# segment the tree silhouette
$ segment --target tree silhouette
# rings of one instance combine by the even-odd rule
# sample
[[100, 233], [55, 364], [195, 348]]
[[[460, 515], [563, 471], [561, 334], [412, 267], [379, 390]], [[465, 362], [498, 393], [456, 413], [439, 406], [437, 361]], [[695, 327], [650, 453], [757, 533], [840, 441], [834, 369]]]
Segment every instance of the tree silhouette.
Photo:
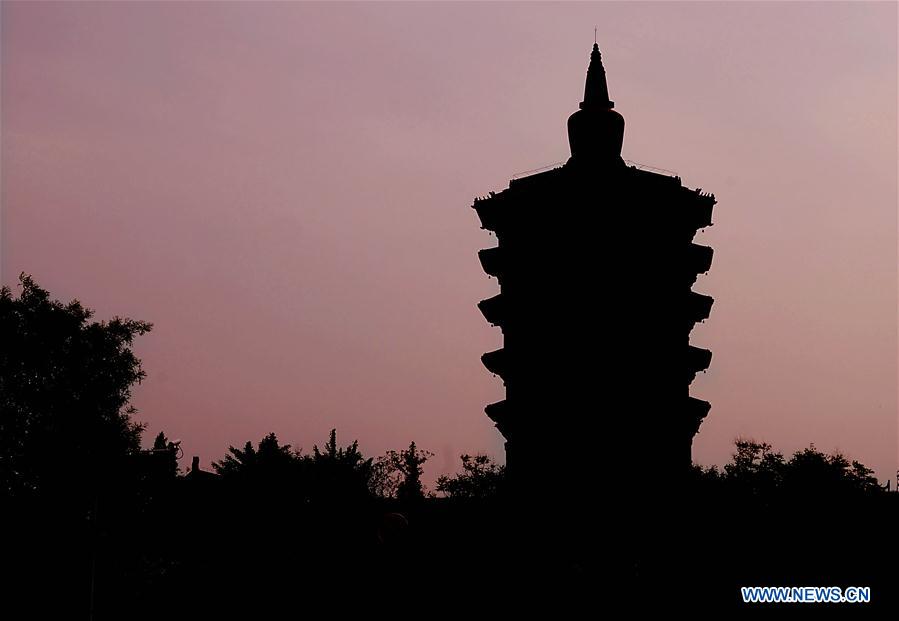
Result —
[[168, 448], [169, 442], [164, 432], [160, 431], [155, 438], [152, 448], [153, 451], [165, 450]]
[[783, 477], [785, 486], [791, 493], [805, 497], [814, 496], [830, 496], [873, 493], [878, 493], [881, 489], [871, 470], [857, 461], [849, 462], [841, 453], [825, 454], [817, 450], [813, 444], [808, 447], [795, 453], [785, 467]]
[[[143, 426], [131, 419], [136, 410], [129, 403], [132, 385], [146, 376], [131, 348], [134, 337], [149, 332], [152, 324], [117, 317], [109, 321], [91, 322], [92, 312], [75, 299], [67, 304], [54, 300], [27, 275], [22, 274], [19, 279], [22, 291], [16, 299], [8, 286], [0, 289], [0, 414], [0, 493], [14, 497], [32, 497], [54, 495], [75, 496], [78, 490], [103, 476], [119, 473], [122, 459], [138, 450]], [[83, 492], [78, 499], [88, 502], [92, 494]]]
[[738, 439], [735, 443], [735, 451], [730, 462], [720, 471], [714, 466], [708, 468], [693, 464], [693, 482], [707, 493], [725, 493], [747, 500], [752, 498], [765, 501], [777, 498], [831, 498], [842, 495], [879, 494], [882, 490], [872, 470], [858, 461], [850, 461], [840, 453], [826, 454], [816, 449], [814, 444], [793, 454], [789, 460], [785, 459], [782, 453], [774, 451], [770, 444], [746, 439]]
[[487, 455], [479, 454], [472, 456], [464, 453], [461, 457], [463, 471], [451, 476], [443, 475], [438, 478], [436, 487], [437, 491], [444, 493], [448, 498], [463, 499], [485, 499], [497, 497], [503, 487], [505, 480], [505, 466], [497, 464]]
[[405, 503], [416, 502], [426, 497], [426, 490], [421, 481], [423, 470], [422, 466], [434, 454], [428, 451], [418, 449], [413, 441], [407, 449], [399, 451], [390, 450], [378, 459], [374, 466], [374, 472], [372, 480], [373, 491], [379, 496], [387, 498], [395, 498]]
[[163, 473], [168, 479], [177, 476], [179, 469], [177, 461], [180, 449], [179, 444], [170, 441], [167, 437], [164, 432], [160, 431], [155, 438], [151, 449], [147, 452], [149, 457], [158, 465], [154, 465], [154, 470]]
[[403, 475], [403, 479], [397, 487], [397, 498], [404, 502], [415, 502], [424, 498], [424, 488], [421, 482], [423, 471], [422, 465], [434, 454], [426, 451], [419, 451], [413, 440], [408, 449], [400, 452], [399, 468]]
[[258, 448], [254, 448], [249, 440], [241, 450], [229, 445], [229, 454], [219, 461], [212, 464], [214, 470], [227, 479], [239, 478], [243, 479], [280, 478], [293, 474], [298, 463], [303, 459], [299, 451], [293, 451], [290, 445], [280, 445], [275, 433], [269, 433], [258, 444]]
[[307, 459], [307, 468], [311, 476], [312, 492], [314, 499], [329, 502], [352, 502], [368, 498], [370, 494], [370, 484], [373, 472], [373, 458], [364, 458], [359, 450], [357, 441], [344, 448], [338, 446], [336, 438], [336, 429], [332, 429], [323, 450], [314, 444], [312, 456]]
[[736, 451], [733, 455], [732, 462], [724, 466], [725, 474], [728, 480], [740, 488], [742, 492], [751, 495], [768, 495], [780, 487], [782, 483], [785, 463], [783, 455], [778, 452], [774, 452], [770, 444], [757, 442], [745, 439], [737, 439], [735, 443]]

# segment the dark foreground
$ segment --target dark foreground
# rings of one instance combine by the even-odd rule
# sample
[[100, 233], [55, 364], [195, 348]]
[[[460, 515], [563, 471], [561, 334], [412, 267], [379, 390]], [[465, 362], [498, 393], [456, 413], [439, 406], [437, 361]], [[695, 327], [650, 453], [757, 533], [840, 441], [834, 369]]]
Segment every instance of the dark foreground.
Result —
[[144, 619], [190, 615], [196, 618], [234, 618], [247, 613], [262, 619], [281, 611], [295, 618], [324, 608], [336, 615], [367, 615], [381, 609], [421, 618], [455, 609], [473, 615], [490, 610], [529, 612], [547, 607], [579, 608], [601, 617], [618, 618], [621, 607], [653, 611], [702, 610], [768, 612], [772, 604], [742, 604], [740, 586], [870, 586], [871, 602], [855, 604], [783, 604], [778, 608], [855, 616], [892, 611], [897, 602], [894, 541], [898, 495], [889, 493], [838, 501], [793, 497], [760, 502], [687, 493], [678, 502], [656, 503], [651, 496], [634, 500], [634, 506], [646, 506], [644, 514], [605, 504], [598, 494], [586, 519], [576, 519], [535, 504], [512, 509], [500, 499], [424, 499], [410, 505], [384, 499], [302, 506], [271, 490], [228, 488], [219, 481], [182, 478], [146, 497], [98, 501], [98, 525], [88, 516], [71, 515], [64, 506], [18, 506], [5, 513], [5, 602], [20, 611], [8, 618], [89, 618], [92, 605], [94, 619]]

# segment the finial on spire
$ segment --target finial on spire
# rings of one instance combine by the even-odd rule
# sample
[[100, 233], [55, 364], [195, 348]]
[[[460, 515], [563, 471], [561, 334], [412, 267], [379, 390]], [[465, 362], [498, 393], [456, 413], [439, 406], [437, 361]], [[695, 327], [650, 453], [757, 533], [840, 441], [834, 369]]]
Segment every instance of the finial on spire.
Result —
[[597, 27], [594, 27], [594, 44], [597, 45], [597, 31], [598, 31]]

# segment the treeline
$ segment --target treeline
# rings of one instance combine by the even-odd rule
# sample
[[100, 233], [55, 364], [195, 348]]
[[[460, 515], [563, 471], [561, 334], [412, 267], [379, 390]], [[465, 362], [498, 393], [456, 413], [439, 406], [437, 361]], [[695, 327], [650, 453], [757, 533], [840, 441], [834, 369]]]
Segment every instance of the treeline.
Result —
[[[288, 445], [281, 445], [275, 433], [269, 433], [254, 446], [250, 440], [241, 449], [231, 446], [223, 459], [212, 463], [213, 471], [225, 481], [242, 485], [291, 484], [292, 493], [298, 494], [310, 501], [321, 498], [348, 498], [370, 496], [382, 499], [394, 499], [406, 504], [436, 497], [435, 491], [446, 498], [464, 499], [488, 498], [499, 495], [505, 480], [505, 468], [486, 455], [462, 455], [462, 472], [439, 476], [433, 493], [422, 482], [423, 466], [434, 453], [418, 449], [414, 441], [405, 449], [399, 451], [391, 450], [375, 459], [362, 456], [356, 440], [346, 447], [339, 446], [334, 428], [322, 450], [315, 444], [311, 453], [304, 454]], [[170, 443], [162, 431], [154, 441], [154, 453], [166, 452], [177, 457], [180, 448]]]
[[771, 501], [779, 498], [835, 497], [876, 495], [886, 491], [886, 486], [881, 486], [871, 469], [857, 461], [848, 459], [839, 452], [828, 454], [820, 451], [813, 445], [796, 452], [788, 459], [780, 452], [775, 452], [770, 444], [747, 439], [738, 439], [730, 462], [720, 469], [716, 466], [706, 467], [694, 464], [691, 471], [691, 483], [704, 494], [720, 497], [727, 496], [749, 500]]
[[258, 601], [266, 592], [277, 607], [287, 607], [297, 588], [319, 589], [343, 583], [347, 588], [391, 583], [402, 572], [411, 580], [423, 578], [407, 566], [424, 553], [444, 554], [445, 568], [462, 566], [474, 545], [489, 549], [502, 529], [491, 516], [503, 486], [504, 468], [483, 455], [463, 457], [462, 472], [439, 478], [433, 492], [422, 484], [423, 466], [431, 455], [415, 445], [374, 458], [362, 455], [356, 442], [341, 447], [334, 430], [324, 444], [306, 455], [279, 441], [274, 434], [229, 450], [209, 471], [179, 465], [180, 448], [160, 433], [148, 450], [140, 449], [145, 426], [135, 420], [130, 390], [146, 376], [132, 349], [134, 339], [151, 331], [150, 323], [120, 318], [100, 322], [79, 302], [60, 303], [23, 273], [18, 297], [7, 287], [0, 289], [0, 517], [6, 538], [6, 564], [15, 571], [5, 584], [6, 607], [34, 618], [49, 613], [96, 618], [140, 618], [169, 613], [174, 608], [198, 605], [204, 617], [229, 606]]
[[[587, 560], [588, 567], [556, 567], [532, 550], [551, 550], [559, 535], [538, 516], [564, 514], [565, 507], [545, 506], [541, 490], [518, 486], [526, 497], [510, 504], [506, 468], [486, 455], [463, 455], [460, 472], [439, 477], [432, 491], [421, 482], [430, 454], [413, 443], [375, 458], [363, 455], [356, 441], [342, 446], [334, 429], [325, 442], [305, 454], [271, 434], [225, 451], [208, 472], [179, 460], [181, 448], [160, 432], [148, 450], [140, 447], [146, 427], [134, 420], [130, 389], [146, 376], [131, 348], [135, 338], [151, 331], [150, 323], [120, 318], [98, 322], [77, 300], [65, 304], [54, 300], [29, 277], [22, 274], [17, 298], [8, 287], [0, 289], [0, 496], [6, 567], [12, 569], [3, 603], [13, 618], [140, 619], [172, 614], [232, 618], [249, 607], [257, 619], [267, 609], [300, 610], [334, 591], [363, 607], [377, 603], [398, 609], [412, 601], [487, 600], [522, 604], [532, 592], [520, 581], [534, 575], [581, 576], [573, 589], [585, 597], [598, 587], [596, 570], [629, 589], [627, 597], [640, 595], [641, 584], [701, 584], [731, 607], [739, 584], [826, 584], [821, 580], [867, 580], [881, 590], [894, 575], [881, 570], [892, 558], [878, 553], [877, 540], [895, 523], [897, 494], [887, 494], [868, 468], [839, 454], [824, 454], [812, 446], [786, 457], [765, 443], [737, 440], [733, 459], [722, 468], [694, 466], [684, 487], [656, 502], [652, 487], [633, 492], [642, 507], [632, 530], [634, 556], [618, 567], [601, 558]], [[622, 509], [604, 504], [602, 488], [583, 491], [596, 504], [596, 530], [585, 534], [599, 551], [622, 534], [603, 531], [603, 517]], [[596, 468], [627, 468], [626, 464], [605, 464], [601, 444], [595, 444]], [[566, 460], [565, 450], [588, 450], [574, 444], [562, 451], [547, 449], [546, 460]]]

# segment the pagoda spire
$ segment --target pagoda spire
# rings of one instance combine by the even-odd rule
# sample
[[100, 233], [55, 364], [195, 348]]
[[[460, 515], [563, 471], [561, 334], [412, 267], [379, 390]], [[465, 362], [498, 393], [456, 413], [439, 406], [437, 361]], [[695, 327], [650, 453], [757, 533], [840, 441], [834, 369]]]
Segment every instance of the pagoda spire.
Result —
[[614, 109], [614, 104], [609, 97], [605, 71], [598, 44], [594, 43], [587, 72], [584, 95], [584, 100], [580, 103], [579, 109], [568, 118], [568, 135], [572, 158], [570, 162], [595, 162], [607, 163], [617, 166], [623, 165], [620, 155], [623, 141], [624, 129], [624, 118]]
[[602, 62], [601, 54], [597, 43], [594, 43], [590, 58], [586, 79], [584, 99], [580, 104], [580, 109], [590, 108], [611, 109], [614, 107], [614, 102], [610, 100], [609, 95], [605, 71]]

